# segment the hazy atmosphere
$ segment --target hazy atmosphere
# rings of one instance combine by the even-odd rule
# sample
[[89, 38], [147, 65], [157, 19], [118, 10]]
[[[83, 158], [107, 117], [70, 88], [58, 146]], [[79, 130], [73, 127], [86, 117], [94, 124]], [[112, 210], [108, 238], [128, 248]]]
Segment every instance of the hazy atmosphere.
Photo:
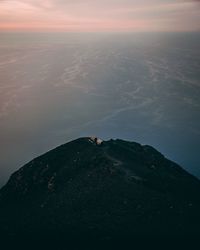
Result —
[[200, 14], [199, 1], [191, 0], [105, 0], [47, 0], [43, 1], [33, 0], [0, 0], [0, 30], [23, 31], [94, 31], [165, 31], [199, 31], [200, 27]]
[[59, 0], [35, 1], [31, 0], [23, 1], [0, 0], [0, 146], [1, 150], [0, 167], [0, 186], [4, 184], [11, 173], [35, 157], [60, 144], [81, 136], [96, 135], [103, 139], [120, 138], [154, 146], [166, 156], [178, 163], [190, 172], [200, 177], [199, 161], [200, 135], [200, 5], [200, 1], [122, 0], [89, 0], [65, 1]]

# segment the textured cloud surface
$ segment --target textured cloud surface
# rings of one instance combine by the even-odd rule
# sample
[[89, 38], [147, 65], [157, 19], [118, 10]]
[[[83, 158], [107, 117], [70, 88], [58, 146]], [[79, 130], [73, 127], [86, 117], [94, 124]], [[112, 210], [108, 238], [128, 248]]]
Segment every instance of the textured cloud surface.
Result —
[[184, 0], [45, 0], [41, 1], [37, 0], [0, 0], [0, 30], [39, 30], [43, 31], [47, 30], [58, 31], [195, 31], [200, 30], [200, 1]]

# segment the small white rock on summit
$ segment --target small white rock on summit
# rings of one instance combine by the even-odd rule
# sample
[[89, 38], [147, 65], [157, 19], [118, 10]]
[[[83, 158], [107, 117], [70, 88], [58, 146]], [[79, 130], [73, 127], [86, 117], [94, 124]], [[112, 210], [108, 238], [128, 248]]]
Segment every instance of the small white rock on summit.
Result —
[[101, 145], [103, 141], [102, 139], [95, 137], [91, 137], [90, 136], [89, 141], [96, 144], [97, 145]]

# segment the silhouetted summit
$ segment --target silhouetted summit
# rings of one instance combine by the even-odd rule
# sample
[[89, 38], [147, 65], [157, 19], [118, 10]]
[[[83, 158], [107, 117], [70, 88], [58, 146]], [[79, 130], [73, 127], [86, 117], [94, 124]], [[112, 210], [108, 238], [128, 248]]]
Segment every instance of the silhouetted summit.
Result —
[[107, 239], [139, 237], [152, 237], [197, 235], [199, 227], [200, 191], [200, 181], [188, 173], [175, 163], [167, 159], [151, 146], [143, 146], [137, 143], [117, 139], [106, 141], [89, 137], [75, 140], [60, 146], [31, 161], [12, 175], [7, 184], [0, 190], [0, 225], [2, 233], [10, 237], [17, 237], [21, 235], [38, 237], [43, 235], [57, 237], [68, 239]]

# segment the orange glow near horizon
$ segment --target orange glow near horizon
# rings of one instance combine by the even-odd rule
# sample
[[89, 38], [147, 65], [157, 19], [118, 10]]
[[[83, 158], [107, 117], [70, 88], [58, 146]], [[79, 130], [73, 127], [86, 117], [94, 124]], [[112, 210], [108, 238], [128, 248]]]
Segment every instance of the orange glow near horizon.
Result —
[[66, 1], [60, 0], [46, 0], [41, 2], [37, 0], [0, 0], [0, 31], [79, 31], [83, 32], [122, 31], [200, 31], [200, 1], [178, 0], [174, 1], [170, 0], [160, 1], [162, 0], [116, 0], [100, 0], [85, 0], [87, 1], [80, 0], [74, 1], [70, 0]]

